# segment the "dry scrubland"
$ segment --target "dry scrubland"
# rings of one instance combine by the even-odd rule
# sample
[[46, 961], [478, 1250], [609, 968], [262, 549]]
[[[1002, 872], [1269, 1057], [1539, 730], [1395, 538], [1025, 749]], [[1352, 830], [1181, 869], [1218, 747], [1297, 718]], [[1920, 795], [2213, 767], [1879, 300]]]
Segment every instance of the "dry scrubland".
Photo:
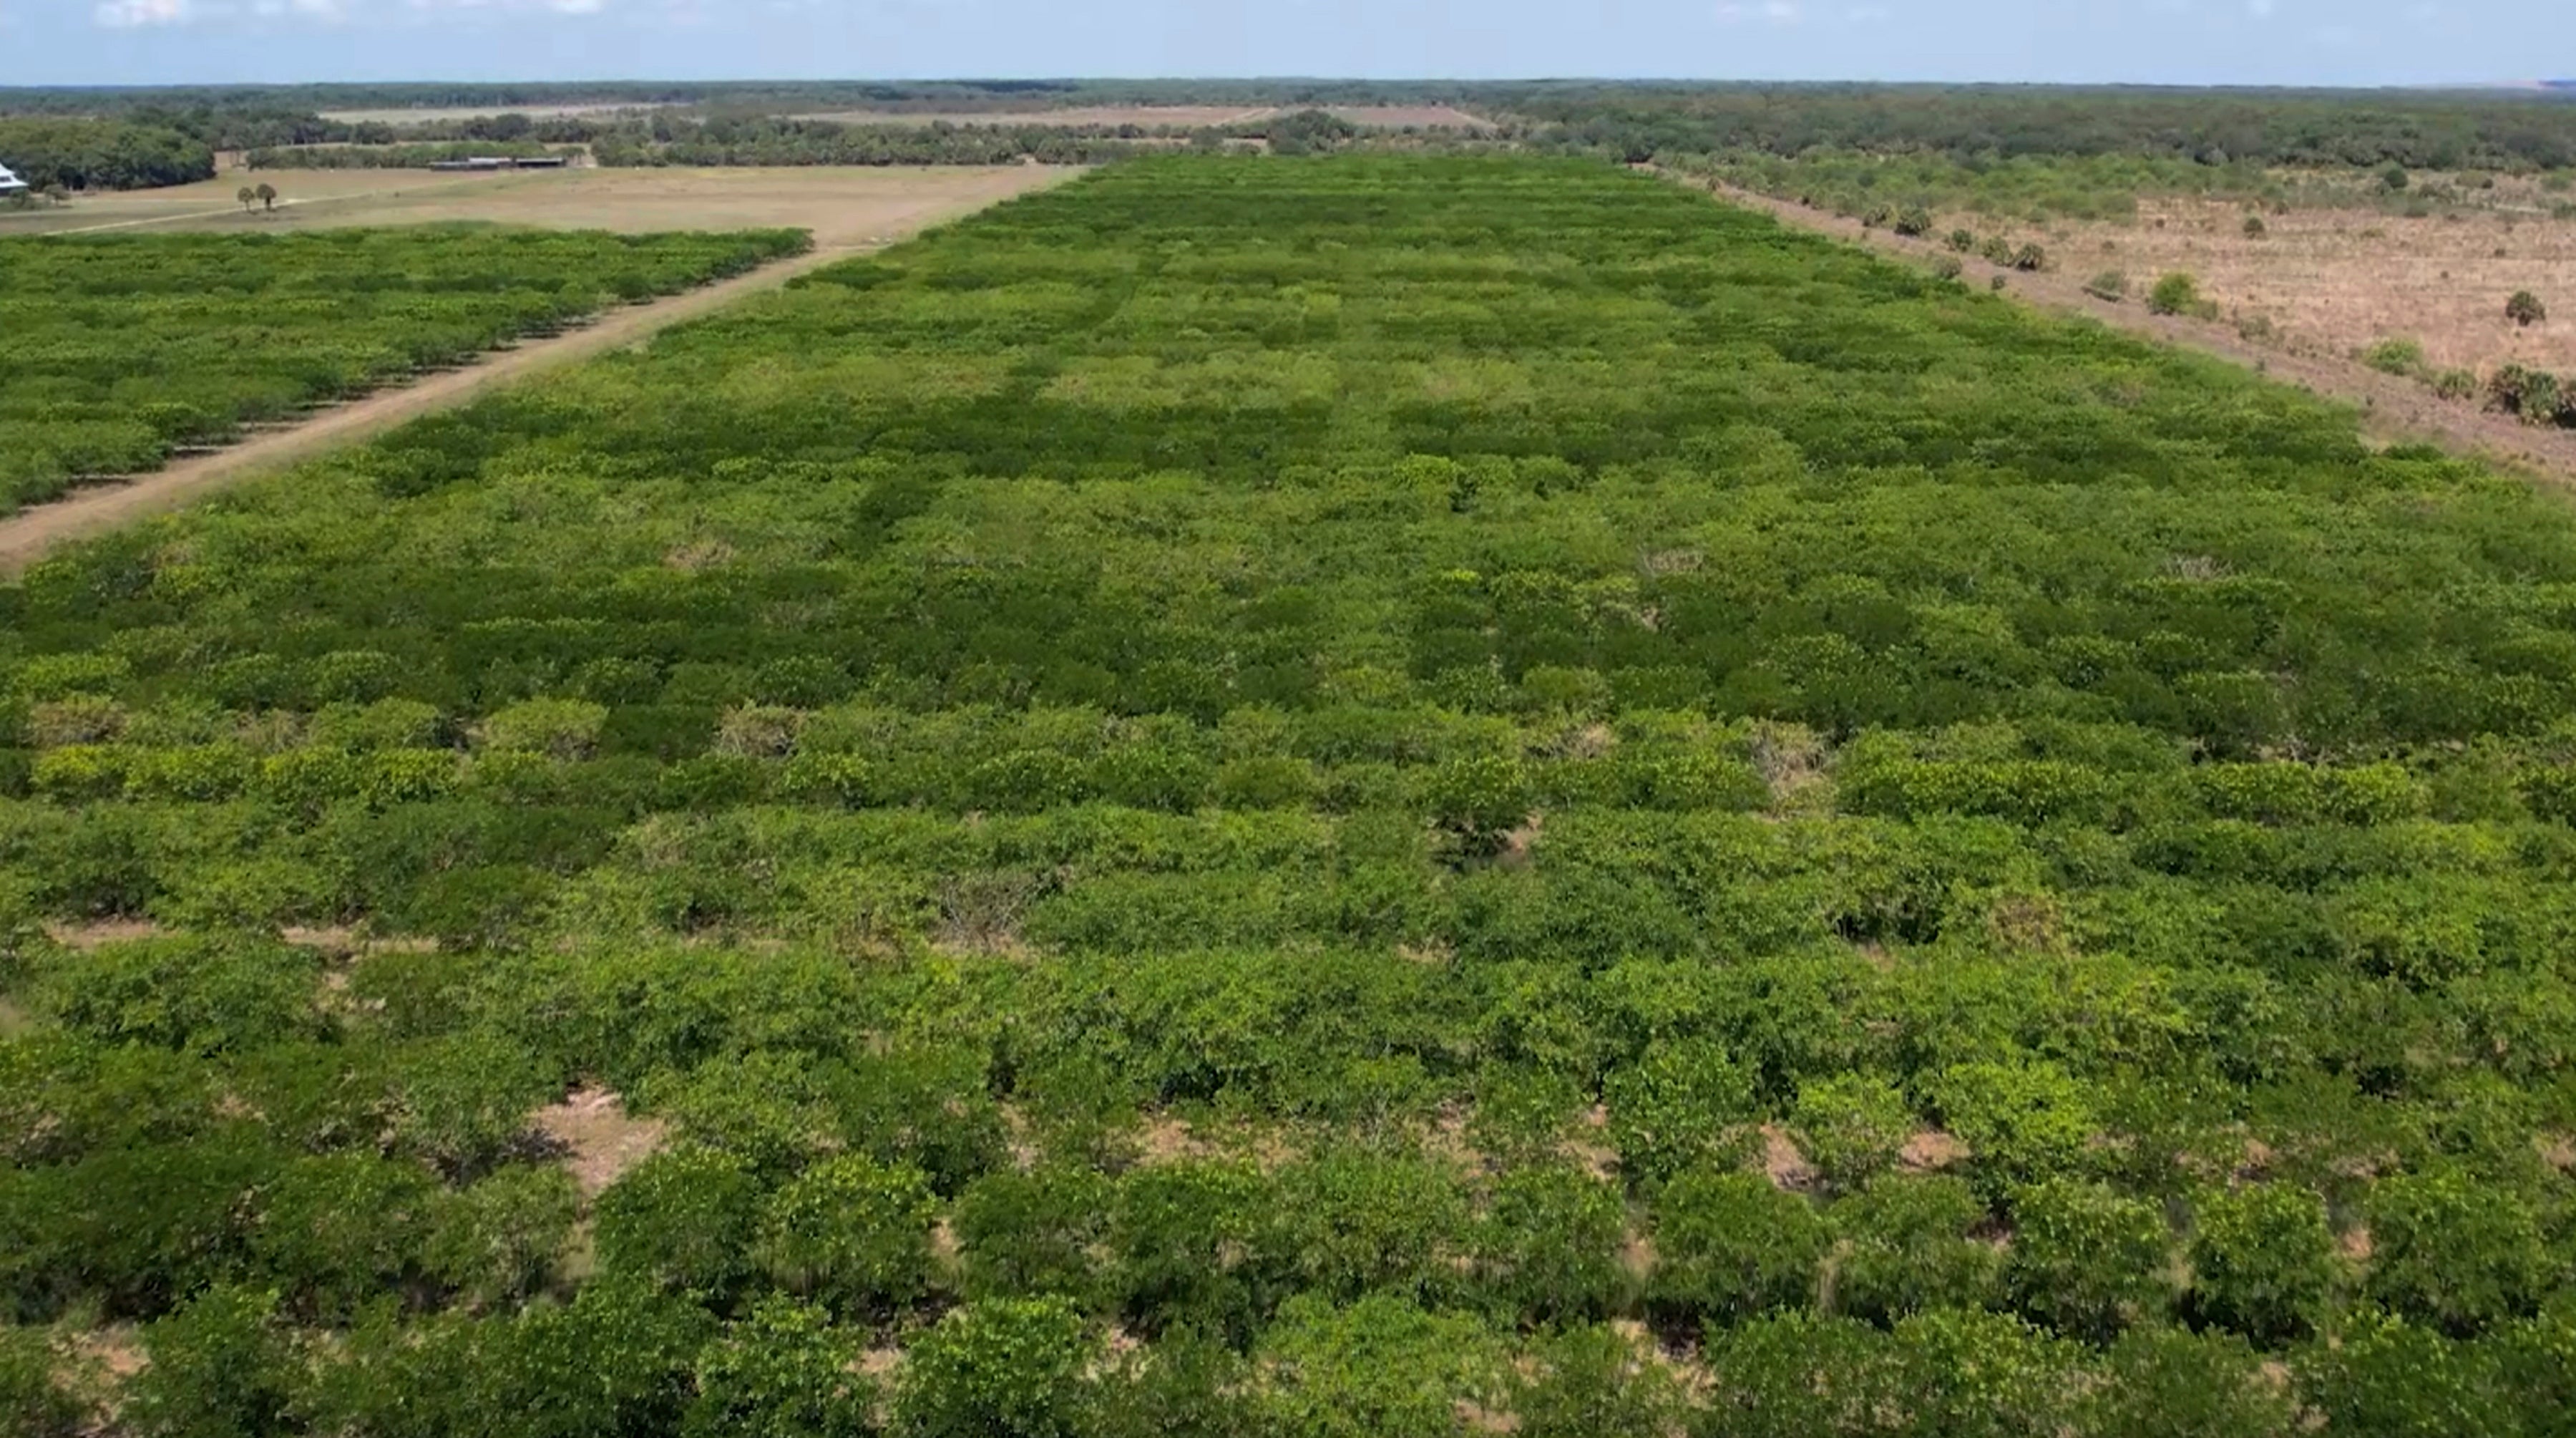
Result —
[[[2488, 371], [2510, 362], [2557, 372], [2576, 370], [2576, 221], [2483, 208], [2421, 218], [2358, 209], [2298, 209], [2263, 216], [2266, 234], [2256, 239], [2244, 234], [2245, 208], [2226, 202], [2146, 200], [2135, 223], [2058, 226], [2050, 243], [2063, 270], [2084, 277], [2105, 269], [2123, 270], [2140, 292], [2162, 273], [2187, 270], [2222, 311], [2267, 318], [2287, 340], [2346, 353], [2395, 337], [2418, 341], [2431, 368]], [[2505, 300], [2517, 290], [2531, 290], [2565, 312], [2547, 323], [2523, 329], [2505, 318]], [[1994, 224], [1960, 216], [1958, 223], [1989, 230]]]

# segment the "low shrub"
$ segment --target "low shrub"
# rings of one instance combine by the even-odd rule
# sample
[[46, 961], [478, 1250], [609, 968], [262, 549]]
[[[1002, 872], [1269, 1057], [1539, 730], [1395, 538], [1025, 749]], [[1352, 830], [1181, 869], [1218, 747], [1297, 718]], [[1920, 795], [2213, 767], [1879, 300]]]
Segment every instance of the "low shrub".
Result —
[[2411, 339], [2393, 337], [2381, 340], [2367, 349], [2361, 358], [2368, 367], [2390, 375], [2411, 376], [2421, 371], [2425, 362], [2421, 344]]
[[2183, 315], [2197, 313], [2203, 304], [2195, 278], [2187, 272], [2170, 272], [2159, 278], [2147, 297], [2146, 306], [2150, 313], [2161, 315]]

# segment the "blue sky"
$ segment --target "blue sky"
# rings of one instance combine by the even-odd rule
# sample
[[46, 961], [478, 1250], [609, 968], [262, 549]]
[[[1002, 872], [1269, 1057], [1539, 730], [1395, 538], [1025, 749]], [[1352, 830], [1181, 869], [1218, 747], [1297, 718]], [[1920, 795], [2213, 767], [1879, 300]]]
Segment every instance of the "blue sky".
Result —
[[2576, 73], [2576, 4], [2535, 0], [1597, 0], [1587, 5], [1548, 0], [1161, 0], [0, 0], [0, 83], [123, 83], [437, 79], [1274, 75], [1502, 78], [1540, 75], [2329, 84], [2393, 84], [2501, 80]]

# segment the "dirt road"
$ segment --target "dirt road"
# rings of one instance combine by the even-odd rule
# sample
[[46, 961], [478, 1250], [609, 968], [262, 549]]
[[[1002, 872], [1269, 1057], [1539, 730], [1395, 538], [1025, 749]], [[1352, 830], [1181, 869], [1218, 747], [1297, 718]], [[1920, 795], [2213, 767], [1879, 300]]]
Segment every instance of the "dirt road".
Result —
[[[1972, 255], [1963, 257], [1965, 278], [1982, 287], [2001, 274], [2009, 294], [2052, 310], [2091, 317], [2114, 327], [2238, 363], [2331, 400], [2360, 407], [2367, 432], [2384, 439], [2425, 442], [2529, 472], [2560, 484], [2576, 484], [2576, 431], [2524, 425], [2510, 416], [2483, 410], [2472, 403], [2440, 400], [2421, 382], [2369, 369], [2360, 362], [2325, 353], [2290, 350], [2242, 339], [2226, 322], [2150, 314], [2139, 300], [2107, 301], [2087, 293], [2072, 273], [2011, 271]], [[1904, 238], [1830, 213], [1717, 183], [1673, 175], [1679, 183], [1708, 188], [1719, 200], [1765, 212], [1790, 225], [1927, 262], [1945, 251], [1937, 240]]]
[[908, 207], [885, 207], [870, 213], [874, 234], [820, 245], [812, 251], [693, 291], [607, 312], [583, 327], [486, 356], [469, 366], [317, 413], [308, 421], [208, 455], [184, 460], [119, 485], [78, 490], [61, 499], [0, 519], [0, 576], [14, 576], [63, 543], [172, 508], [228, 483], [276, 470], [371, 437], [411, 420], [464, 403], [492, 388], [646, 339], [662, 329], [700, 316], [830, 263], [887, 245], [929, 226], [1065, 177], [1072, 171], [1030, 168], [992, 172], [988, 182], [923, 197]]

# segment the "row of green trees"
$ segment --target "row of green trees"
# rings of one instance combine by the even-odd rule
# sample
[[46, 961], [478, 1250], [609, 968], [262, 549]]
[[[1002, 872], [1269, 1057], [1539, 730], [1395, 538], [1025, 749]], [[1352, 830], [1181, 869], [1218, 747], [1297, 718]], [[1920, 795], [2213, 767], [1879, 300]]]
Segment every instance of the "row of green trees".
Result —
[[114, 120], [0, 116], [0, 154], [18, 177], [37, 190], [123, 190], [183, 184], [212, 178], [216, 170], [212, 147], [175, 129], [144, 123]]
[[[1139, 158], [760, 297], [662, 339], [40, 564], [0, 592], [3, 1256], [13, 1314], [68, 1346], [138, 1322], [151, 1357], [118, 1411], [190, 1432], [186, 1374], [233, 1375], [246, 1431], [580, 1433], [757, 1430], [1106, 1433], [1207, 1421], [1258, 1432], [1899, 1433], [2545, 1431], [2559, 1401], [2576, 1207], [2563, 1136], [2576, 1130], [2576, 796], [2562, 716], [2576, 667], [2576, 528], [2521, 484], [2421, 450], [2370, 451], [2342, 415], [2238, 372], [2042, 318], [1614, 167], [1564, 160], [1371, 155]], [[179, 1360], [206, 1315], [241, 1337], [221, 1363]]]
[[525, 333], [553, 330], [612, 304], [685, 289], [807, 247], [801, 231], [631, 237], [598, 233], [341, 231], [267, 235], [134, 235], [9, 241], [0, 276], [0, 321], [13, 340], [0, 359], [0, 512], [54, 497], [76, 482], [155, 469], [174, 448], [228, 442], [245, 423], [287, 417], [318, 401], [353, 396], [425, 368], [455, 364]]

